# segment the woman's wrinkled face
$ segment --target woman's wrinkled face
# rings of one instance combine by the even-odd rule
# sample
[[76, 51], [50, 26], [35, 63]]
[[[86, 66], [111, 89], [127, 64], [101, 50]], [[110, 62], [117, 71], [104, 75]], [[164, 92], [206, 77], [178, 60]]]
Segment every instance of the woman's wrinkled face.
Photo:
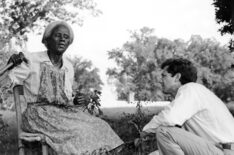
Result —
[[52, 52], [54, 52], [54, 53], [59, 55], [64, 53], [70, 44], [70, 36], [69, 29], [66, 27], [62, 25], [57, 27], [56, 27], [53, 31], [51, 35], [48, 39], [47, 41], [47, 45], [48, 49]]

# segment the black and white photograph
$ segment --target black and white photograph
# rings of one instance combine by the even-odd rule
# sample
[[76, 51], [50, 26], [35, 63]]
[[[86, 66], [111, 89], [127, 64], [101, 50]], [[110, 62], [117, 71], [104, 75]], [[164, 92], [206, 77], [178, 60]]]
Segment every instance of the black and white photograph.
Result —
[[234, 0], [229, 0], [0, 0], [0, 155], [234, 155]]

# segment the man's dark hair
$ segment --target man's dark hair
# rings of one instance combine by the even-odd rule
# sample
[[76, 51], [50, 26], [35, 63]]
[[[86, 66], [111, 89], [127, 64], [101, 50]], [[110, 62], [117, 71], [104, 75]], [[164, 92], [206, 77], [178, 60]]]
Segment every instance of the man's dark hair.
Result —
[[196, 82], [197, 78], [197, 71], [196, 67], [193, 66], [192, 62], [189, 61], [189, 60], [181, 58], [171, 58], [173, 59], [168, 59], [162, 63], [161, 68], [161, 69], [165, 69], [163, 68], [168, 67], [167, 70], [168, 73], [172, 74], [172, 76], [173, 76], [178, 73], [182, 74], [180, 80], [181, 84], [185, 84], [191, 82]]

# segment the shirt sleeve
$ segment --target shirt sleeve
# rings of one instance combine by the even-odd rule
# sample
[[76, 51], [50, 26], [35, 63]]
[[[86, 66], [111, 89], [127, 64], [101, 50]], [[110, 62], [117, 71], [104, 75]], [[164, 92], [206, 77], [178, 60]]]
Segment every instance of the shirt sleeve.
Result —
[[11, 70], [8, 76], [11, 81], [12, 85], [12, 86], [17, 85], [17, 84], [22, 85], [24, 81], [25, 80], [27, 79], [30, 73], [30, 64], [26, 64], [24, 61], [23, 63], [18, 66], [17, 66]]
[[174, 100], [170, 103], [168, 107], [167, 107], [157, 115], [155, 115], [152, 119], [143, 129], [144, 130], [142, 131], [155, 133], [157, 128], [160, 126], [169, 126], [182, 125], [185, 121], [189, 119], [195, 114], [201, 110], [202, 110], [201, 106], [199, 104], [199, 98], [198, 94], [195, 89], [194, 89], [190, 86], [182, 86], [178, 91], [178, 92]]

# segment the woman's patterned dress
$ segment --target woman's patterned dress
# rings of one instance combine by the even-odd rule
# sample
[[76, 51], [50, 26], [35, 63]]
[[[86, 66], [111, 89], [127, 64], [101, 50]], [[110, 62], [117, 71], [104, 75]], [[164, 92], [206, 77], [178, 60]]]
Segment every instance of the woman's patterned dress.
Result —
[[101, 154], [107, 150], [115, 148], [123, 143], [121, 139], [117, 136], [108, 124], [104, 121], [100, 119], [89, 114], [85, 113], [76, 107], [72, 106], [67, 97], [64, 91], [64, 85], [65, 71], [60, 69], [60, 71], [52, 66], [45, 63], [42, 63], [40, 67], [40, 85], [39, 92], [37, 97], [37, 101], [33, 103], [28, 103], [27, 108], [23, 114], [23, 129], [30, 132], [36, 132], [43, 133], [46, 137], [46, 141], [48, 145], [60, 155], [90, 155], [94, 154], [97, 155]]

